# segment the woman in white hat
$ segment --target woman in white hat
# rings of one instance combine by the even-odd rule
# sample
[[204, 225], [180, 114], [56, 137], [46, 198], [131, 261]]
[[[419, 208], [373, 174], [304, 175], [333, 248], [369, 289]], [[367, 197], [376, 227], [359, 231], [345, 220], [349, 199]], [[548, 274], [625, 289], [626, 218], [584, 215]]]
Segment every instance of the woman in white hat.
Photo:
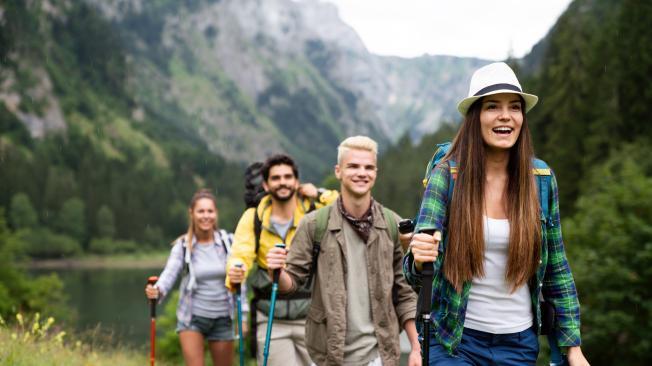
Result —
[[566, 258], [561, 233], [556, 179], [544, 162], [535, 159], [526, 114], [539, 101], [536, 95], [524, 93], [512, 69], [503, 62], [488, 65], [477, 70], [472, 77], [468, 97], [459, 102], [458, 109], [465, 119], [447, 154], [431, 170], [417, 221], [416, 231], [437, 230], [443, 234], [443, 242], [440, 235], [415, 234], [404, 262], [404, 271], [408, 281], [417, 288], [421, 286], [422, 263], [433, 262], [432, 302], [429, 359], [430, 365], [535, 365], [539, 349], [537, 335], [541, 328], [541, 312], [539, 301], [542, 297], [552, 303], [555, 310], [554, 331], [557, 343], [566, 355], [570, 365], [589, 365], [580, 350], [580, 331], [579, 304], [573, 278]]

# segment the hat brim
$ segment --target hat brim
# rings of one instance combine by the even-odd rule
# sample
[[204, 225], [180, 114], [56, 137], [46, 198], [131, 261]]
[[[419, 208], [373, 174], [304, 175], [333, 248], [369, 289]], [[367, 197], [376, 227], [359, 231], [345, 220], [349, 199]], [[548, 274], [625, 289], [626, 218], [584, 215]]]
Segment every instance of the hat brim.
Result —
[[529, 112], [538, 102], [538, 96], [531, 94], [521, 92], [517, 92], [513, 90], [501, 89], [502, 90], [497, 90], [481, 95], [468, 97], [459, 102], [457, 108], [461, 115], [465, 117], [468, 111], [468, 110], [475, 101], [489, 95], [492, 95], [504, 93], [517, 94], [522, 96], [525, 101], [525, 113]]

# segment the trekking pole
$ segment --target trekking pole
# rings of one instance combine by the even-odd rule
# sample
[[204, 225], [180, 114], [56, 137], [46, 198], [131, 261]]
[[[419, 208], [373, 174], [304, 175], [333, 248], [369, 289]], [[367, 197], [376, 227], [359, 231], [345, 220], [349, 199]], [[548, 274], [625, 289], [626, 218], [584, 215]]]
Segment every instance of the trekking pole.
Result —
[[[263, 356], [264, 354], [264, 361], [263, 366], [267, 366], [267, 362], [269, 353], [269, 346], [271, 338], [271, 331], [272, 329], [274, 312], [280, 274], [280, 269], [274, 269], [273, 274], [272, 292], [271, 294], [269, 315], [267, 327], [266, 334], [264, 349]], [[285, 248], [285, 244], [279, 243], [274, 246], [280, 248]]]
[[[420, 316], [421, 316], [423, 327], [422, 356], [422, 364], [425, 366], [429, 365], [429, 349], [430, 339], [431, 309], [432, 283], [434, 274], [433, 263], [431, 262], [423, 262], [421, 273], [422, 277], [422, 285], [419, 293], [418, 310]], [[436, 233], [435, 229], [426, 229], [419, 232], [432, 235]]]
[[547, 337], [551, 354], [550, 355], [550, 361], [549, 366], [566, 366], [567, 364], [566, 360], [564, 356], [558, 346], [556, 338], [553, 334], [548, 334]]
[[[242, 315], [241, 292], [241, 284], [239, 283], [235, 285], [236, 294], [235, 297], [236, 297], [237, 313], [237, 321], [239, 344], [239, 362], [240, 366], [244, 366], [244, 344], [242, 328]], [[238, 263], [234, 265], [238, 268], [242, 268], [243, 264], [242, 263]]]
[[[150, 366], [154, 366], [155, 362], [155, 349], [156, 327], [156, 307], [157, 299], [149, 299], [151, 324], [150, 322]], [[149, 276], [146, 284], [153, 286], [158, 280], [158, 276]]]

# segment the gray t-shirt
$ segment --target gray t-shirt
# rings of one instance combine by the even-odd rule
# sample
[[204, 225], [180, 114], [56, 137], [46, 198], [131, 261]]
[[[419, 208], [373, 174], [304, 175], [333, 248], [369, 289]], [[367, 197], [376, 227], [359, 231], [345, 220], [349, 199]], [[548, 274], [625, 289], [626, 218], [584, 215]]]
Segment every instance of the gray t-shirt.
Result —
[[193, 292], [192, 297], [192, 314], [204, 317], [211, 318], [225, 317], [229, 316], [229, 309], [228, 292], [225, 286], [226, 268], [226, 259], [227, 255], [226, 250], [221, 243], [213, 244], [199, 244], [195, 243], [193, 246], [193, 253], [192, 258], [194, 271], [196, 279], [196, 287]]
[[294, 220], [292, 219], [289, 220], [285, 223], [281, 223], [277, 221], [272, 218], [270, 218], [270, 222], [275, 232], [284, 240], [285, 240], [288, 231], [292, 225]]
[[366, 364], [378, 357], [378, 348], [372, 318], [367, 272], [367, 246], [346, 220], [344, 220], [343, 231], [345, 237], [347, 272], [346, 280], [347, 296], [347, 323], [344, 350], [344, 366]]

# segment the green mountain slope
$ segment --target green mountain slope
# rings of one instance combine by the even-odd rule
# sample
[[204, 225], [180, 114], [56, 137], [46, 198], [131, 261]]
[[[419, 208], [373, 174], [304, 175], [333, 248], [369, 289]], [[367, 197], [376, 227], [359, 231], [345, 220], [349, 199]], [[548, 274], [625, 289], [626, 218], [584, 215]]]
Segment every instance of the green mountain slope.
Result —
[[[87, 5], [53, 1], [50, 8], [22, 2], [3, 3], [2, 44], [2, 92], [5, 103], [0, 104], [0, 179], [2, 183], [0, 206], [10, 208], [12, 199], [19, 193], [26, 193], [39, 215], [39, 225], [66, 234], [57, 224], [66, 202], [81, 198], [85, 220], [80, 241], [84, 246], [99, 235], [98, 211], [105, 206], [114, 220], [116, 238], [137, 239], [139, 246], [164, 245], [185, 229], [186, 202], [197, 187], [206, 186], [217, 190], [220, 200], [222, 224], [232, 229], [241, 209], [241, 166], [229, 163], [211, 152], [198, 131], [178, 123], [175, 118], [188, 116], [178, 109], [157, 110], [137, 104], [128, 80], [131, 76], [127, 54], [111, 26]], [[66, 121], [59, 123], [49, 115], [59, 116]]]

